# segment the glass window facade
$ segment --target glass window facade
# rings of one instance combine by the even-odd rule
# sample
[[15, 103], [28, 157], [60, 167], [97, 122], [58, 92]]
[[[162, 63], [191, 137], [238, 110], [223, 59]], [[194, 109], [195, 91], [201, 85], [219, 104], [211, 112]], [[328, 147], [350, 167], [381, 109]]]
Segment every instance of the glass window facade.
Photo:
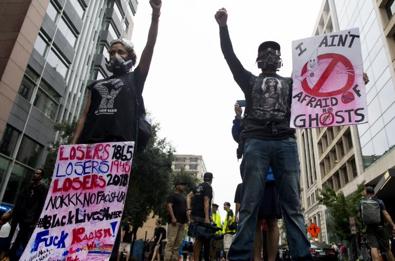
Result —
[[59, 14], [57, 9], [52, 2], [50, 2], [47, 9], [47, 14], [51, 19], [52, 21], [56, 22], [57, 18]]
[[48, 63], [61, 75], [62, 75], [65, 79], [69, 68], [68, 69], [68, 65], [59, 57], [59, 54], [55, 53], [56, 52], [52, 49], [50, 49], [48, 53], [47, 60]]
[[12, 156], [12, 154], [16, 146], [18, 138], [20, 134], [20, 132], [11, 126], [9, 125], [7, 125], [3, 135], [2, 140], [0, 146], [0, 153], [1, 153], [8, 156]]
[[59, 106], [60, 96], [53, 88], [43, 81], [40, 83], [40, 87], [35, 98], [34, 105], [45, 115], [50, 119], [53, 120], [56, 118], [56, 114]]
[[18, 163], [16, 163], [13, 169], [8, 183], [6, 189], [3, 199], [3, 202], [10, 203], [15, 203], [17, 195], [17, 191], [19, 193], [22, 189], [28, 185], [33, 173], [33, 169]]
[[[370, 82], [367, 86], [368, 117], [369, 123], [358, 126], [362, 150], [362, 154], [364, 166], [367, 167], [380, 157], [395, 145], [394, 135], [390, 135], [393, 131], [395, 124], [395, 85], [390, 72], [392, 67], [391, 60], [386, 51], [385, 46], [385, 39], [382, 34], [383, 30], [373, 5], [372, 1], [365, 1], [351, 0], [347, 1], [339, 0], [335, 0], [336, 7], [339, 20], [339, 25], [341, 30], [357, 26], [352, 18], [359, 17], [358, 23], [360, 26], [362, 52], [364, 60], [364, 69], [370, 78]], [[395, 7], [394, 1], [392, 0], [386, 4], [386, 10], [393, 16]]]
[[45, 56], [45, 53], [48, 47], [48, 43], [46, 39], [40, 34], [39, 34], [35, 42], [34, 47], [37, 52], [41, 54], [39, 55]]
[[113, 9], [115, 14], [121, 23], [123, 20], [123, 16], [121, 11], [117, 3], [115, 3]]
[[37, 166], [38, 161], [44, 149], [44, 147], [40, 144], [25, 135], [22, 140], [16, 159], [21, 162], [23, 163], [34, 167]]
[[61, 32], [73, 48], [74, 46], [77, 38], [76, 36], [70, 27], [69, 23], [66, 21], [65, 17], [63, 17], [59, 20], [58, 25], [58, 27]]
[[112, 40], [114, 39], [118, 39], [119, 37], [118, 33], [117, 32], [114, 28], [114, 27], [110, 22], [109, 26], [108, 31], [110, 35]]
[[85, 11], [83, 6], [81, 5], [80, 1], [76, 0], [69, 0], [70, 2], [73, 6], [78, 15], [81, 19], [83, 18], [84, 14]]
[[385, 9], [387, 13], [389, 19], [390, 18], [395, 14], [395, 0], [389, 0], [385, 6]]

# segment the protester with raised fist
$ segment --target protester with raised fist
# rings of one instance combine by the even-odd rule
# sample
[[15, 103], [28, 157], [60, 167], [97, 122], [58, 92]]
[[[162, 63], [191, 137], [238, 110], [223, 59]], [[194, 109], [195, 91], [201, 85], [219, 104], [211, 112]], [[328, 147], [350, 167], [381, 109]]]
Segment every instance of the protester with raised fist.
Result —
[[136, 68], [131, 70], [136, 63], [137, 57], [132, 43], [124, 39], [119, 39], [113, 40], [110, 44], [109, 54], [110, 58], [106, 65], [108, 70], [112, 72], [112, 76], [92, 83], [88, 86], [85, 101], [85, 106], [77, 125], [72, 141], [72, 143], [90, 143], [124, 141], [136, 141], [138, 133], [139, 136], [145, 134], [137, 131], [143, 123], [145, 112], [142, 95], [143, 88], [148, 74], [157, 37], [161, 5], [161, 0], [150, 0], [150, 4], [152, 8], [152, 17], [146, 45], [143, 51], [139, 62]]
[[227, 24], [228, 15], [226, 9], [222, 8], [214, 15], [220, 30], [221, 49], [235, 80], [244, 93], [246, 102], [245, 116], [243, 120], [243, 129], [239, 142], [242, 150], [239, 156], [243, 156], [242, 169], [243, 191], [242, 196], [238, 230], [229, 251], [229, 260], [251, 260], [255, 231], [258, 215], [259, 204], [264, 192], [267, 170], [271, 165], [280, 197], [280, 202], [287, 233], [288, 242], [292, 258], [296, 260], [312, 260], [309, 250], [310, 244], [307, 239], [303, 216], [300, 208], [299, 189], [299, 164], [294, 129], [290, 127], [290, 117], [292, 82], [290, 78], [282, 77], [276, 73], [282, 65], [280, 46], [277, 42], [271, 41], [263, 42], [259, 47], [256, 61], [261, 73], [257, 76], [246, 70], [235, 55], [229, 35]]

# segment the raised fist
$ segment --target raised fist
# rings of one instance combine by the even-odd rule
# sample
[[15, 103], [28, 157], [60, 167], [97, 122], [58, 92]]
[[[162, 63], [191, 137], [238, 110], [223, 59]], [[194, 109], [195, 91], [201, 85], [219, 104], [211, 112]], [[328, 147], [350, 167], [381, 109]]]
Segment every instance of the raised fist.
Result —
[[228, 14], [227, 15], [227, 10], [224, 8], [222, 8], [218, 10], [215, 15], [215, 18], [219, 26], [226, 26], [227, 22]]
[[150, 4], [154, 12], [159, 12], [161, 8], [162, 2], [161, 0], [150, 0]]

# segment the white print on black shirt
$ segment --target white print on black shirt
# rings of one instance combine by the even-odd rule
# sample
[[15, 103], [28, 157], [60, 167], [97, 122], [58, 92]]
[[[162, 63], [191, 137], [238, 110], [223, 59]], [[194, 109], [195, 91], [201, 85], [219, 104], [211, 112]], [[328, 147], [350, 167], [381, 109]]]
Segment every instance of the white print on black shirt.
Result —
[[287, 100], [289, 96], [289, 86], [283, 86], [282, 82], [278, 79], [274, 77], [266, 77], [262, 79], [258, 78], [256, 83], [253, 88], [252, 93], [252, 111], [251, 116], [256, 119], [263, 120], [274, 121], [282, 120], [285, 118], [287, 110]]
[[116, 110], [118, 109], [114, 108], [114, 103], [117, 96], [122, 89], [123, 85], [124, 87], [124, 83], [121, 79], [115, 78], [111, 79], [108, 79], [108, 80], [97, 83], [93, 88], [97, 90], [101, 97], [101, 101], [99, 105], [99, 106], [95, 112], [96, 115], [105, 114], [114, 114], [118, 111]]

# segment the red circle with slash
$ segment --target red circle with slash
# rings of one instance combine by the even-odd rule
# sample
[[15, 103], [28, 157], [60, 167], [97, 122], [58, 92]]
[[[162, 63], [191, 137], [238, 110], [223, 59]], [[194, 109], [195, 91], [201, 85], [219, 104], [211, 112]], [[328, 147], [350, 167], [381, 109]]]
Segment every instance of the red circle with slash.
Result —
[[[305, 92], [313, 96], [318, 97], [329, 97], [338, 95], [343, 93], [348, 90], [352, 87], [355, 80], [355, 72], [352, 64], [349, 59], [344, 56], [340, 54], [332, 53], [323, 54], [318, 56], [318, 61], [322, 60], [329, 59], [330, 61], [327, 67], [323, 72], [318, 80], [314, 86], [310, 86], [305, 77], [301, 83], [302, 87]], [[328, 78], [333, 77], [334, 70], [339, 63], [343, 65], [347, 74], [347, 80], [345, 84], [339, 88], [335, 90], [329, 91], [325, 91], [327, 92], [321, 90]], [[308, 69], [307, 66], [307, 62], [302, 69], [301, 74], [305, 75]]]
[[319, 120], [321, 124], [321, 125], [326, 126], [330, 125], [334, 122], [335, 118], [333, 113], [331, 112], [326, 112], [322, 114], [321, 113]]

